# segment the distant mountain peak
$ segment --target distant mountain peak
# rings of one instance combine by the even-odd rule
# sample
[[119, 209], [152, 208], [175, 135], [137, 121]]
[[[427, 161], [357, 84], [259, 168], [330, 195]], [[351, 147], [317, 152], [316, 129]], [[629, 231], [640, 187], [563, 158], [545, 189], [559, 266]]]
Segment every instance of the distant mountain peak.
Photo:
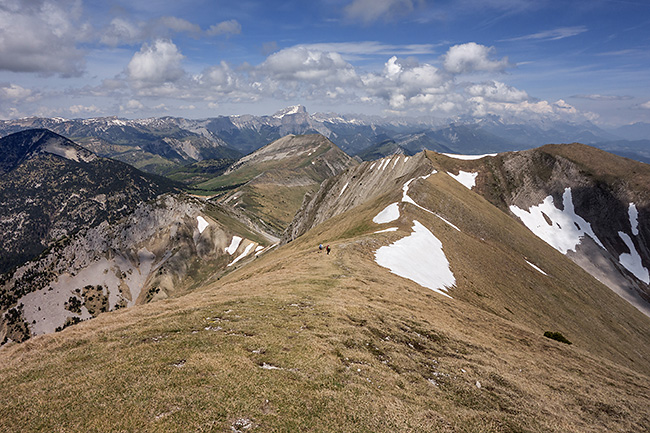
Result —
[[280, 110], [275, 113], [274, 113], [272, 117], [280, 119], [288, 115], [303, 114], [308, 114], [306, 108], [302, 105], [293, 105]]

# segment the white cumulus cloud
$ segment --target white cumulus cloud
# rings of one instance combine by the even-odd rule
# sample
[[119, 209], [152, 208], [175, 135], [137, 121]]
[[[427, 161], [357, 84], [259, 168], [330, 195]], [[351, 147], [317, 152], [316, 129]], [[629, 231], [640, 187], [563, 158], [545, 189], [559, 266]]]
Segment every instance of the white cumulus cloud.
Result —
[[443, 61], [444, 67], [448, 72], [456, 74], [478, 72], [500, 72], [512, 66], [509, 62], [507, 57], [497, 60], [490, 59], [495, 50], [493, 47], [489, 47], [472, 42], [463, 44], [452, 46], [443, 57]]
[[477, 83], [469, 85], [466, 89], [466, 92], [473, 97], [482, 97], [488, 100], [503, 102], [520, 102], [528, 99], [528, 95], [525, 91], [517, 89], [501, 82], [495, 81], [484, 83]]
[[182, 77], [185, 73], [180, 63], [184, 57], [173, 42], [166, 40], [157, 40], [151, 45], [145, 44], [141, 47], [140, 51], [134, 54], [127, 67], [127, 73], [130, 80], [135, 83], [136, 87], [145, 87], [151, 85], [157, 85], [176, 81]]
[[381, 98], [387, 101], [392, 109], [408, 108], [408, 106], [422, 106], [427, 105], [434, 109], [441, 109], [445, 111], [449, 109], [451, 101], [448, 96], [454, 97], [451, 91], [452, 80], [449, 76], [432, 65], [409, 62], [403, 62], [394, 55], [385, 64], [382, 72], [368, 74], [363, 77], [364, 90], [373, 96]]
[[359, 80], [354, 67], [343, 59], [339, 53], [318, 51], [299, 46], [282, 50], [270, 55], [260, 67], [260, 70], [279, 80], [293, 80], [311, 82], [324, 82], [349, 83]]

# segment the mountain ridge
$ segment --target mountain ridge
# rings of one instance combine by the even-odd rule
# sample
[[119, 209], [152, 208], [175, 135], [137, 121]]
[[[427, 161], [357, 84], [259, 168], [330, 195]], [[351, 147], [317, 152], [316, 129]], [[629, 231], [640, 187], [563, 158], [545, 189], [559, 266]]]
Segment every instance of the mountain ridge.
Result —
[[[0, 424], [7, 431], [64, 429], [68, 431], [238, 431], [390, 431], [566, 432], [643, 431], [649, 423], [647, 390], [650, 386], [650, 320], [537, 236], [512, 216], [477, 193], [485, 174], [461, 175], [512, 155], [462, 160], [425, 151], [413, 157], [399, 155], [353, 166], [322, 183], [293, 222], [292, 241], [182, 296], [106, 314], [51, 335], [38, 336], [22, 344], [11, 344], [0, 349], [0, 403], [6, 412]], [[380, 258], [385, 251], [407, 254], [410, 273]], [[450, 270], [453, 283], [430, 274], [412, 274], [432, 268]], [[543, 337], [546, 332], [559, 332], [574, 344], [569, 345]], [[330, 244], [331, 253], [319, 252], [318, 243]], [[84, 381], [71, 380], [70, 370]]]

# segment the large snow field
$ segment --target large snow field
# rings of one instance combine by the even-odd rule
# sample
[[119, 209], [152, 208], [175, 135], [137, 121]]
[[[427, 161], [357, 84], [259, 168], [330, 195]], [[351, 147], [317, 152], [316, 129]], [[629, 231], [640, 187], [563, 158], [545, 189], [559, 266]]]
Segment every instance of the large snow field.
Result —
[[459, 171], [459, 175], [453, 175], [455, 174], [448, 173], [450, 176], [470, 190], [475, 186], [478, 173], [467, 172], [463, 171]]
[[398, 219], [400, 215], [399, 207], [398, 203], [392, 203], [385, 208], [379, 213], [374, 217], [372, 221], [377, 224], [383, 224], [388, 223], [394, 221]]
[[[581, 242], [582, 238], [588, 234], [598, 245], [604, 249], [603, 245], [594, 233], [590, 224], [576, 213], [572, 199], [571, 188], [566, 188], [563, 195], [564, 210], [558, 209], [554, 204], [552, 196], [547, 196], [541, 204], [532, 207], [527, 211], [513, 205], [509, 209], [537, 236], [559, 251], [566, 255], [568, 251], [574, 251]], [[550, 225], [545, 218], [544, 214], [552, 223]]]
[[389, 245], [379, 248], [375, 253], [375, 261], [381, 266], [387, 268], [394, 274], [411, 280], [438, 293], [451, 298], [445, 291], [455, 284], [455, 278], [449, 267], [449, 263], [442, 249], [442, 243], [422, 224], [414, 220], [412, 234]]
[[623, 240], [630, 252], [631, 253], [624, 253], [619, 256], [619, 263], [623, 266], [640, 280], [650, 285], [650, 275], [648, 269], [643, 266], [641, 258], [630, 236], [623, 232], [619, 231], [618, 233], [621, 239]]

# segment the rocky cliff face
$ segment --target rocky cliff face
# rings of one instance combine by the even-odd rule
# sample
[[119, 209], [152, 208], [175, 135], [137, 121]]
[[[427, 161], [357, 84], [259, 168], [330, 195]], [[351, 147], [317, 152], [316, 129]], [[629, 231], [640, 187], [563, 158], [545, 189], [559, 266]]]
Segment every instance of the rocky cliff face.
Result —
[[255, 234], [236, 224], [220, 209], [204, 201], [176, 194], [168, 194], [152, 202], [141, 204], [126, 218], [114, 223], [104, 221], [96, 227], [82, 229], [76, 235], [55, 244], [40, 257], [3, 276], [0, 281], [1, 311], [5, 312], [0, 327], [0, 341], [23, 341], [31, 336], [54, 332], [76, 322], [94, 317], [100, 313], [178, 295], [214, 274], [228, 270], [243, 260], [254, 258], [267, 244]]
[[400, 188], [406, 179], [428, 174], [434, 169], [423, 152], [413, 156], [395, 155], [375, 161], [365, 162], [323, 182], [317, 192], [305, 198], [302, 206], [283, 235], [283, 242], [288, 242], [298, 237], [317, 225], [333, 217], [387, 192], [395, 188]]
[[47, 130], [30, 130], [3, 137], [0, 142], [0, 274], [38, 255], [55, 241], [64, 239], [82, 228], [93, 227], [105, 221], [112, 222], [127, 215], [137, 205], [174, 188], [172, 184], [164, 179], [151, 177], [123, 163], [100, 157], [65, 138]]

